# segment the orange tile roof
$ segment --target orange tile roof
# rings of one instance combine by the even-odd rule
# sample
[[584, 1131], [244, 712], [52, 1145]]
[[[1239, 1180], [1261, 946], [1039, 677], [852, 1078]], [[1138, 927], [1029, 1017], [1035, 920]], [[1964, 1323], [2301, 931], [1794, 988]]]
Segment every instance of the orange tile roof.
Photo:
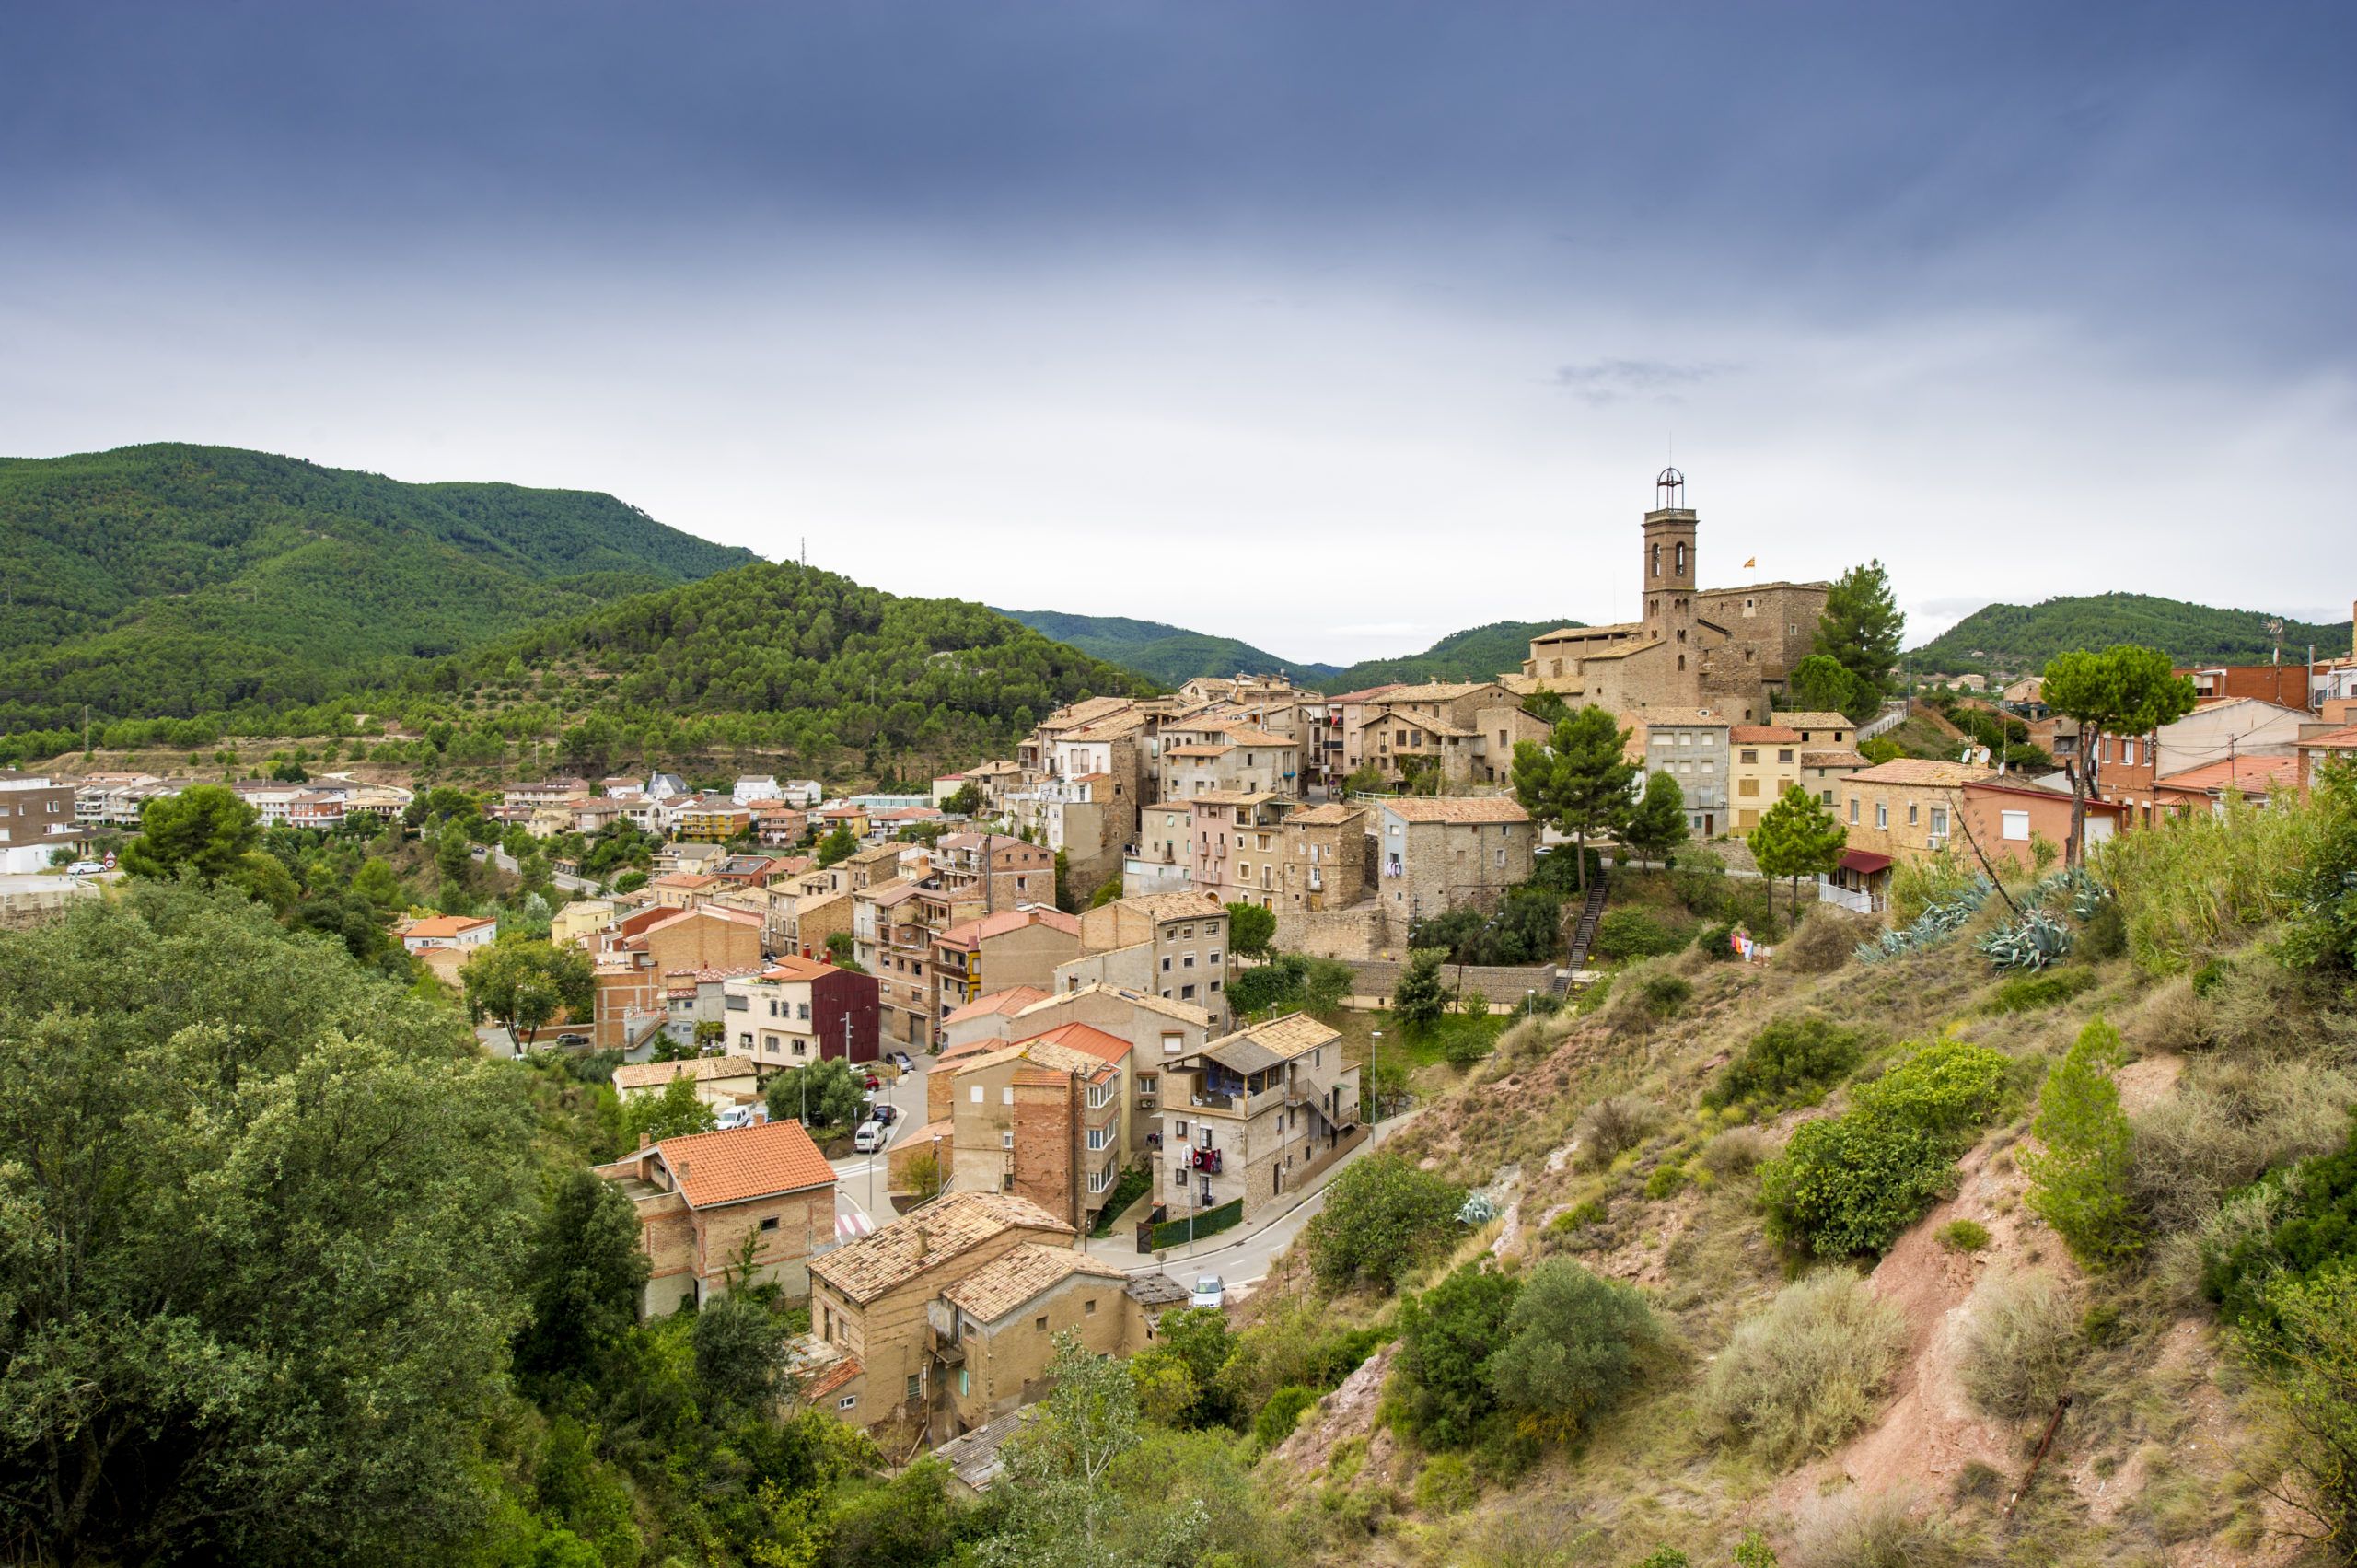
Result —
[[2295, 743], [2303, 749], [2357, 749], [2357, 725], [2348, 727], [2315, 736]]
[[1731, 727], [1730, 741], [1734, 744], [1798, 744], [1802, 738], [1798, 731], [1773, 725], [1738, 725]]
[[945, 1024], [963, 1021], [995, 1014], [1010, 1015], [1048, 997], [1049, 993], [1034, 987], [1018, 986], [983, 995], [958, 1007], [945, 1018]]
[[491, 918], [442, 915], [418, 921], [401, 933], [406, 936], [435, 937], [447, 937], [495, 923]]
[[1802, 753], [1803, 765], [1812, 767], [1841, 767], [1863, 768], [1865, 761], [1860, 754], [1850, 750], [1808, 750]]
[[1015, 1043], [1027, 1046], [1034, 1041], [1042, 1041], [1088, 1054], [1108, 1063], [1118, 1063], [1129, 1055], [1133, 1048], [1130, 1042], [1087, 1024], [1075, 1022], [1057, 1027]]
[[1527, 823], [1531, 819], [1520, 803], [1504, 796], [1433, 797], [1399, 796], [1384, 798], [1380, 806], [1411, 823], [1504, 824]]
[[656, 1148], [691, 1208], [703, 1208], [835, 1184], [835, 1172], [798, 1121], [784, 1121], [665, 1139]]
[[1342, 824], [1364, 814], [1362, 808], [1338, 802], [1322, 805], [1295, 813], [1287, 819], [1289, 824], [1299, 826], [1319, 826]]
[[1996, 769], [1938, 759], [1897, 758], [1851, 774], [1851, 784], [1909, 785], [1952, 787], [1998, 776]]
[[859, 1376], [864, 1369], [861, 1359], [852, 1356], [842, 1356], [817, 1373], [803, 1389], [804, 1398], [814, 1400], [832, 1394]]
[[613, 1069], [612, 1083], [617, 1091], [668, 1085], [673, 1078], [687, 1077], [698, 1082], [740, 1077], [751, 1079], [757, 1075], [757, 1065], [749, 1058], [723, 1056], [686, 1060], [620, 1064]]
[[808, 1260], [809, 1274], [862, 1305], [1011, 1228], [1037, 1230], [1069, 1238], [1074, 1230], [1031, 1201], [1010, 1193], [952, 1191], [862, 1238]]
[[951, 926], [935, 939], [954, 946], [968, 947], [979, 941], [1001, 935], [1034, 925], [1043, 925], [1076, 937], [1080, 930], [1079, 918], [1045, 906], [1029, 906], [984, 916]]
[[1820, 729], [1834, 728], [1849, 730], [1856, 727], [1855, 722], [1838, 713], [1820, 711], [1778, 713], [1775, 716], [1782, 726], [1795, 729]]
[[2247, 756], [2223, 759], [2155, 780], [2155, 787], [2186, 791], [2213, 791], [2232, 788], [2247, 795], [2267, 795], [2275, 786], [2297, 783], [2299, 761], [2295, 756]]

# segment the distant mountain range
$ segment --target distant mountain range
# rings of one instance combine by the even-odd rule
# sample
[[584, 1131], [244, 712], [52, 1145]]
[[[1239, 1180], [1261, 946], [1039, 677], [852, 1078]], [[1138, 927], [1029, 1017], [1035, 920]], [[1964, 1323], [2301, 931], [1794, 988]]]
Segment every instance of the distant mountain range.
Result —
[[[2000, 603], [1984, 607], [1912, 653], [1917, 671], [2031, 670], [2062, 651], [2131, 643], [2160, 648], [2180, 664], [2265, 662], [2276, 645], [2264, 611], [2217, 609], [2154, 596], [2115, 593], [2050, 598], [2033, 606]], [[2351, 632], [2350, 622], [2316, 624], [2285, 619], [2280, 645], [2286, 660], [2305, 659], [2313, 642], [2321, 656], [2350, 653]]]
[[664, 526], [609, 494], [487, 483], [410, 483], [254, 451], [188, 445], [150, 445], [56, 459], [0, 459], [0, 729], [67, 723], [87, 703], [96, 714], [182, 716], [238, 707], [316, 701], [364, 670], [462, 651], [517, 630], [631, 595], [691, 581], [758, 558]]
[[1173, 687], [1197, 676], [1228, 676], [1239, 673], [1278, 673], [1328, 691], [1344, 691], [1387, 683], [1487, 679], [1520, 668], [1533, 636], [1579, 621], [1496, 622], [1451, 633], [1420, 653], [1362, 661], [1349, 666], [1286, 660], [1240, 640], [1197, 633], [1169, 624], [1119, 617], [1097, 617], [1052, 611], [1001, 610], [1002, 614], [1083, 651]]

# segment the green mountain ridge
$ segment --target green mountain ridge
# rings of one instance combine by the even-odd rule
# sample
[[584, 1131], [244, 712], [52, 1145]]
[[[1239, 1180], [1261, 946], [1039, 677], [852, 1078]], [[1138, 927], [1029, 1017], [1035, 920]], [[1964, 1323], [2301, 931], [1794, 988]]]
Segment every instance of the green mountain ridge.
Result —
[[66, 723], [87, 703], [99, 714], [184, 716], [238, 706], [315, 702], [370, 669], [463, 650], [539, 621], [757, 560], [754, 554], [670, 528], [608, 494], [490, 483], [414, 483], [238, 448], [159, 443], [54, 459], [0, 459], [0, 580], [9, 584], [0, 626], [0, 729]]
[[[2001, 603], [1985, 606], [1911, 653], [1918, 670], [2034, 670], [2060, 652], [2131, 642], [2159, 648], [2181, 664], [2265, 662], [2275, 646], [2267, 611], [2218, 609], [2160, 597], [2126, 593], [2050, 598], [2033, 606]], [[2312, 642], [2320, 656], [2350, 651], [2350, 623], [2306, 623], [2285, 618], [2281, 641], [2285, 658], [2304, 659]]]
[[1561, 619], [1532, 622], [1498, 621], [1449, 633], [1421, 652], [1364, 660], [1348, 666], [1286, 660], [1237, 639], [1197, 633], [1165, 623], [1118, 617], [1096, 617], [1052, 611], [1002, 610], [1004, 614], [1059, 641], [1171, 686], [1198, 676], [1224, 676], [1240, 673], [1278, 673], [1329, 691], [1353, 691], [1381, 684], [1485, 679], [1520, 668], [1533, 636], [1580, 621]]

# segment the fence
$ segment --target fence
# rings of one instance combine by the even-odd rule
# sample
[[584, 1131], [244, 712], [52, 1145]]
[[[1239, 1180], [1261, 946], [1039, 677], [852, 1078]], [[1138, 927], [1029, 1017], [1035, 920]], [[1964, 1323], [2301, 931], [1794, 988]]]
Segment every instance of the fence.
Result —
[[1196, 1240], [1232, 1227], [1240, 1223], [1243, 1217], [1243, 1200], [1238, 1198], [1222, 1205], [1195, 1214], [1190, 1221], [1184, 1217], [1154, 1226], [1150, 1239], [1152, 1248], [1156, 1250], [1186, 1244], [1190, 1237]]

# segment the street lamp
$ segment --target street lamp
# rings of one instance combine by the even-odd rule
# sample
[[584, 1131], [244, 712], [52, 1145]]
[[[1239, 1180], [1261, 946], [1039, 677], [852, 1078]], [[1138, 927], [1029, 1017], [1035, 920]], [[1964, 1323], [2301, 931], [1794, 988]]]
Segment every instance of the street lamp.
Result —
[[1527, 1019], [1535, 1015], [1535, 988], [1527, 988], [1527, 1009], [1526, 1014]]

